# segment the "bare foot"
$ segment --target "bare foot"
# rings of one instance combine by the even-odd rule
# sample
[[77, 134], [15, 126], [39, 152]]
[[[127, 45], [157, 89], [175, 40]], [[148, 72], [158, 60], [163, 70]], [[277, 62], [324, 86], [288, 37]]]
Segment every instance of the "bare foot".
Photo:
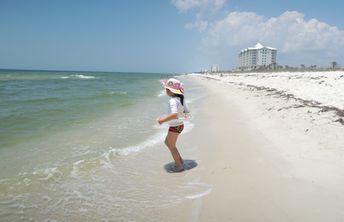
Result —
[[184, 166], [182, 165], [178, 166], [175, 166], [174, 171], [176, 172], [180, 172], [184, 171]]

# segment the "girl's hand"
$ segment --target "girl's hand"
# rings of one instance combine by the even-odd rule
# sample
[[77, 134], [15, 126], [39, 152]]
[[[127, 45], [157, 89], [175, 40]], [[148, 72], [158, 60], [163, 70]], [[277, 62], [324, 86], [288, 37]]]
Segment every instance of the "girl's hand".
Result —
[[164, 122], [162, 120], [164, 119], [161, 117], [160, 116], [157, 120], [160, 125]]
[[165, 122], [167, 122], [173, 119], [176, 119], [178, 115], [177, 113], [173, 113], [168, 116], [166, 117], [159, 117], [157, 120], [160, 125]]

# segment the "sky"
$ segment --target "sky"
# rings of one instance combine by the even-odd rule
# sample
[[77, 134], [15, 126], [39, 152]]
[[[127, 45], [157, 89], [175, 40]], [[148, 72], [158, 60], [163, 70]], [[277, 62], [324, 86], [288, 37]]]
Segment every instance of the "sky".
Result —
[[198, 71], [202, 69], [209, 69], [212, 64], [219, 64], [221, 69], [226, 70], [234, 68], [238, 65], [238, 54], [242, 49], [253, 46], [258, 42], [278, 49], [277, 63], [281, 65], [301, 66], [299, 64], [324, 66], [328, 66], [335, 60], [340, 66], [344, 66], [344, 15], [341, 11], [344, 5], [340, 0], [317, 1], [305, 0], [261, 0], [257, 1], [247, 0], [100, 0], [0, 0], [0, 69], [83, 70], [88, 71], [141, 72], [163, 72], [180, 73]]

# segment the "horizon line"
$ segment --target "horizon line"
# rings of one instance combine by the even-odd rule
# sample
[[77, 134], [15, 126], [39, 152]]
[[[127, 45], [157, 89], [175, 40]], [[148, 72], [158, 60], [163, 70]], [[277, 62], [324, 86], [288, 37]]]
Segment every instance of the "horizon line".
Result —
[[151, 72], [143, 71], [145, 72], [127, 71], [109, 71], [83, 70], [66, 70], [60, 69], [62, 70], [52, 69], [37, 69], [15, 68], [0, 68], [0, 71], [35, 71], [42, 72], [46, 71], [55, 72], [87, 72], [106, 73], [130, 73], [149, 74], [182, 74], [187, 72], [179, 73], [181, 72]]

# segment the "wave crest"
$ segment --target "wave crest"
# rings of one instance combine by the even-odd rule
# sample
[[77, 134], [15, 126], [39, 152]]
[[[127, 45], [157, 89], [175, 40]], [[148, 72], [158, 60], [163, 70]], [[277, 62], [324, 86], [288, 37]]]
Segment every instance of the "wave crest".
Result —
[[97, 78], [95, 76], [91, 76], [79, 74], [74, 74], [72, 75], [59, 77], [62, 79], [93, 79]]

